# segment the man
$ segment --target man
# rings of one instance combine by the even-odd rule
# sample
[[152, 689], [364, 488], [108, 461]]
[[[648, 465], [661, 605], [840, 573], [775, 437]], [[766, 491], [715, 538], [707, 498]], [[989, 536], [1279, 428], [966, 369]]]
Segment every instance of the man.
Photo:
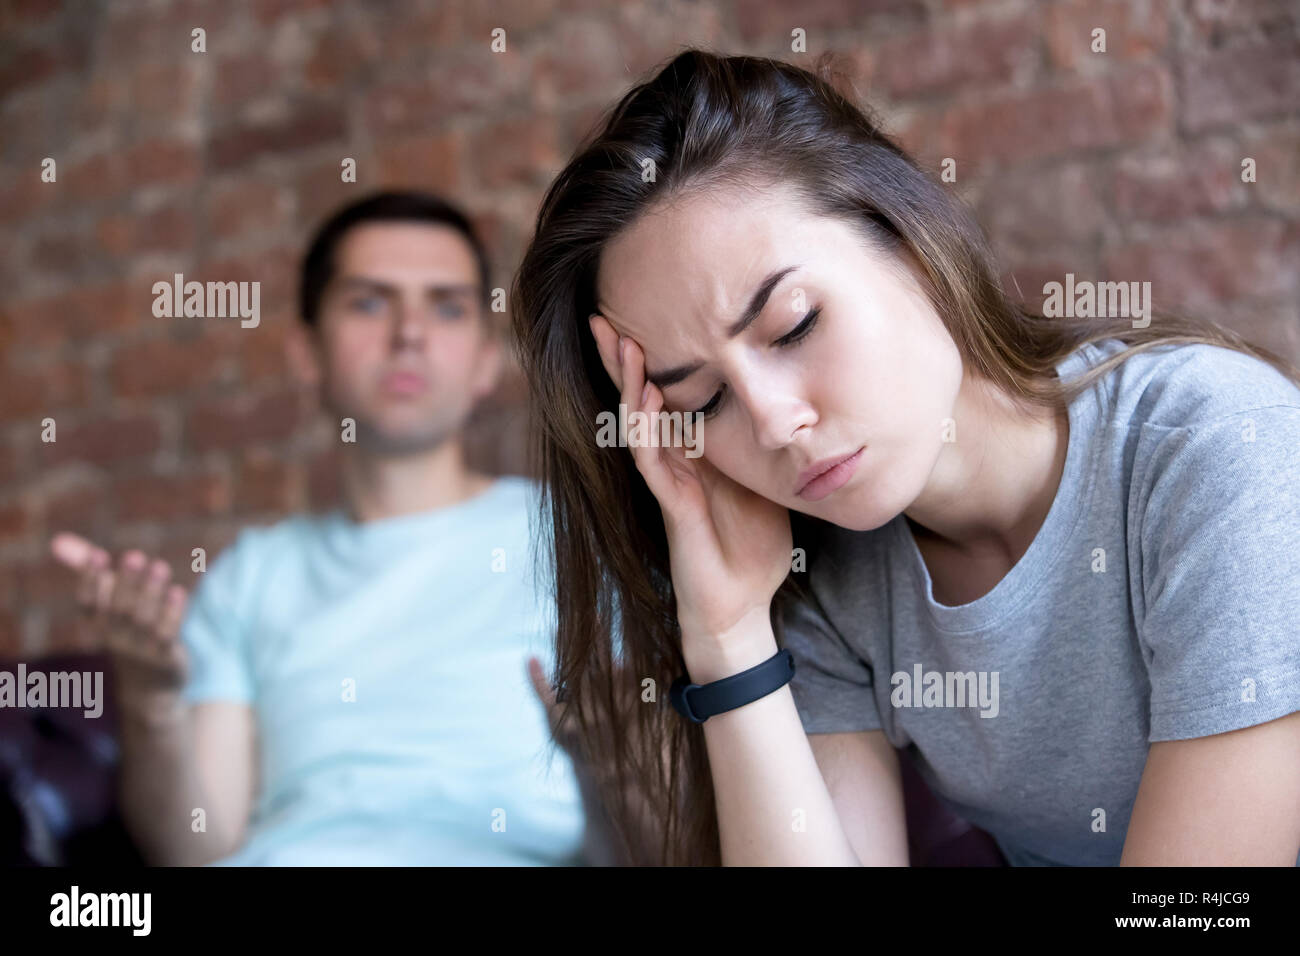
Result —
[[475, 405], [497, 382], [503, 352], [488, 307], [488, 264], [480, 242], [462, 213], [432, 195], [388, 192], [343, 208], [319, 230], [302, 265], [301, 326], [290, 345], [291, 367], [303, 382], [318, 387], [340, 430], [345, 507], [323, 516], [295, 516], [268, 528], [246, 529], [202, 577], [190, 601], [165, 564], [129, 550], [113, 565], [106, 551], [70, 534], [55, 536], [54, 554], [80, 572], [79, 597], [114, 656], [123, 738], [124, 817], [147, 858], [156, 864], [322, 865], [604, 863], [595, 829], [584, 830], [583, 796], [568, 755], [550, 748], [548, 718], [533, 690], [553, 707], [535, 662], [531, 690], [524, 662], [532, 654], [551, 662], [554, 612], [534, 585], [529, 523], [538, 490], [528, 479], [475, 474], [464, 463], [462, 431]]

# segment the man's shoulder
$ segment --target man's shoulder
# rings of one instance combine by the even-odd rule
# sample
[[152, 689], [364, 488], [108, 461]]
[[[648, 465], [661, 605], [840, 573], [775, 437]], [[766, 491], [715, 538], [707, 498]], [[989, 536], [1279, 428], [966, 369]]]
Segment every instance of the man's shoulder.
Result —
[[259, 569], [276, 563], [290, 552], [300, 549], [305, 542], [320, 531], [321, 527], [332, 518], [330, 514], [293, 514], [271, 523], [246, 525], [237, 532], [229, 545], [220, 552], [213, 570], [221, 569], [224, 574], [239, 577], [256, 575]]

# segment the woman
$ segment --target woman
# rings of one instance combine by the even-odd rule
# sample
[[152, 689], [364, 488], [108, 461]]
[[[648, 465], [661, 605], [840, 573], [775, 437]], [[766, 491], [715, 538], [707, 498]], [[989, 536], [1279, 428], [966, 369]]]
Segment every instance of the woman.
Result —
[[[534, 451], [547, 489], [558, 604], [558, 683], [588, 761], [613, 767], [613, 779], [663, 831], [657, 859], [679, 864], [907, 864], [898, 750], [955, 811], [992, 833], [1012, 864], [1293, 863], [1300, 846], [1300, 596], [1300, 369], [1224, 330], [1180, 319], [1047, 320], [1010, 304], [980, 232], [957, 202], [821, 77], [780, 62], [686, 51], [624, 97], [550, 187], [512, 292], [514, 320], [538, 418]], [[643, 442], [627, 451], [597, 439], [602, 412], [700, 413], [703, 456]], [[667, 681], [706, 685], [754, 669], [763, 679], [698, 726], [698, 691], [665, 708]], [[630, 800], [614, 814], [629, 843], [636, 839], [638, 812]], [[794, 652], [793, 680], [777, 649]]]

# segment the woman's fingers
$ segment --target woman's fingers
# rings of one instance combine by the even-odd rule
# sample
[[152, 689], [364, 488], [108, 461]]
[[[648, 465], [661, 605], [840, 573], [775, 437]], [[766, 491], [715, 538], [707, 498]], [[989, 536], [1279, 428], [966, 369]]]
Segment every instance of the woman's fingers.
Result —
[[657, 387], [644, 379], [644, 356], [639, 346], [632, 339], [624, 339], [624, 380], [623, 401], [628, 406], [629, 420], [633, 411], [644, 411], [648, 425], [642, 435], [646, 443], [633, 443], [632, 434], [628, 435], [628, 443], [639, 470], [667, 516], [671, 517], [677, 506], [673, 479], [666, 468], [656, 435], [658, 424], [656, 413], [662, 409], [662, 394]]
[[589, 326], [597, 345], [598, 352], [606, 372], [617, 389], [622, 393], [623, 385], [622, 361], [619, 354], [619, 334], [603, 315], [593, 314], [589, 319]]

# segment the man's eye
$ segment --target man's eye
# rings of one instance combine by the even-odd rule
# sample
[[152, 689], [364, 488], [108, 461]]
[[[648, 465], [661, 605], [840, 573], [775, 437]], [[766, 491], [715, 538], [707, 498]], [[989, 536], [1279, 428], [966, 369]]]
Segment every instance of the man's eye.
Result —
[[366, 295], [350, 300], [348, 304], [351, 310], [367, 313], [373, 313], [380, 310], [383, 305], [383, 298], [371, 295]]
[[448, 299], [438, 302], [437, 307], [439, 315], [450, 318], [458, 318], [464, 316], [467, 311], [463, 303], [455, 300]]

